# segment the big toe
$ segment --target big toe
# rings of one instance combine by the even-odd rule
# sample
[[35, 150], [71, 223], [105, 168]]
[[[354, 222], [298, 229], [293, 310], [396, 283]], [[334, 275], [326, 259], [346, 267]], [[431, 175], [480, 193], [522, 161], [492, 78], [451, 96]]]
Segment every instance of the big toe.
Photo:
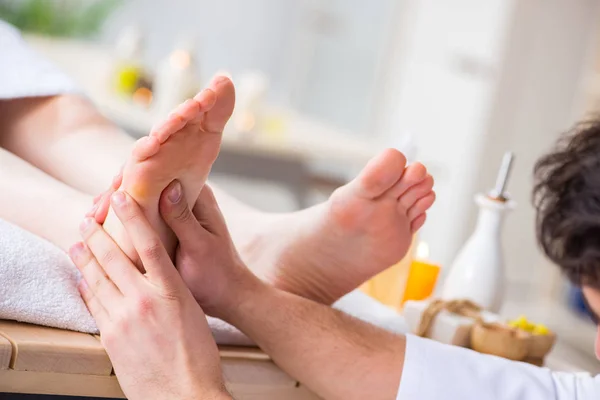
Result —
[[204, 129], [209, 132], [222, 132], [233, 112], [235, 103], [235, 89], [233, 83], [229, 77], [223, 75], [219, 75], [214, 77], [208, 87], [212, 91], [216, 94], [216, 99], [214, 105], [204, 116], [203, 125]]
[[394, 186], [401, 177], [406, 166], [406, 157], [399, 151], [395, 149], [387, 149], [370, 161], [350, 186], [354, 189], [359, 196], [371, 199], [378, 197]]

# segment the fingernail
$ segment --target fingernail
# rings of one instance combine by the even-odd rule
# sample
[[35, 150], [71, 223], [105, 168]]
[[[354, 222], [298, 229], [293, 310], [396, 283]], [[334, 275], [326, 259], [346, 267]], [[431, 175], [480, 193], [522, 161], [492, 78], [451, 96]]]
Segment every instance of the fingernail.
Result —
[[80, 292], [86, 292], [88, 289], [88, 285], [85, 279], [81, 279], [81, 280], [78, 285], [78, 288]]
[[168, 198], [170, 202], [174, 204], [178, 202], [180, 200], [182, 192], [181, 185], [179, 182], [176, 182], [169, 191], [167, 195]]
[[68, 252], [71, 258], [74, 259], [77, 257], [81, 254], [84, 248], [84, 244], [82, 242], [78, 242], [72, 246], [71, 247]]
[[82, 222], [80, 225], [80, 231], [83, 232], [87, 230], [91, 225], [94, 220], [90, 217], [86, 217]]
[[96, 204], [98, 203], [94, 204], [92, 208], [90, 210], [88, 214], [89, 215], [94, 215], [98, 208], [98, 204]]
[[121, 191], [116, 191], [111, 197], [111, 199], [114, 205], [119, 206], [121, 206], [125, 204], [126, 200], [125, 194]]
[[112, 182], [112, 187], [114, 188], [118, 188], [116, 187], [120, 186], [121, 180], [121, 174], [119, 174], [114, 176]]

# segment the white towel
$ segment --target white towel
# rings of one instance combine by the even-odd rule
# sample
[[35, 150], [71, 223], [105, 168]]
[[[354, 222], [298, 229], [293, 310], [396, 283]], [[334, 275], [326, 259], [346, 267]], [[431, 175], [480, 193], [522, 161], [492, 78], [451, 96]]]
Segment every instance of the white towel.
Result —
[[3, 60], [0, 64], [0, 99], [6, 99], [54, 95], [61, 93], [80, 93], [74, 82], [54, 65], [29, 48], [21, 37], [19, 31], [6, 23], [0, 20], [0, 44]]
[[45, 240], [5, 221], [0, 220], [0, 319], [8, 319], [66, 329], [95, 333], [97, 329], [93, 320], [79, 294], [76, 287], [80, 275], [67, 255], [57, 247]]
[[[68, 257], [62, 250], [45, 240], [14, 225], [0, 219], [0, 318], [90, 333], [97, 333], [97, 327], [79, 295], [76, 286], [80, 278], [79, 273]], [[397, 333], [406, 333], [406, 325], [403, 318], [393, 310], [359, 292], [353, 292], [341, 299], [335, 306], [351, 315]], [[217, 343], [228, 345], [253, 345], [252, 341], [234, 327], [220, 320], [208, 317], [208, 321]]]

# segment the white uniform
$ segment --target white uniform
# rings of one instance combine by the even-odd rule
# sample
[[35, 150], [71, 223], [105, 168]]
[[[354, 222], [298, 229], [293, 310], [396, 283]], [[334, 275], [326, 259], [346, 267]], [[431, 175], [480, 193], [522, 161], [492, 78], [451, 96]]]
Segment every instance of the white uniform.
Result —
[[67, 93], [78, 92], [77, 85], [50, 62], [41, 57], [27, 46], [16, 29], [0, 20], [0, 99], [45, 96]]
[[401, 381], [397, 400], [441, 400], [445, 399], [460, 400], [600, 400], [600, 375], [595, 377], [585, 373], [578, 374], [553, 372], [545, 368], [539, 368], [528, 364], [513, 362], [497, 357], [483, 355], [467, 349], [445, 345], [429, 340], [409, 335], [407, 339], [407, 347]]

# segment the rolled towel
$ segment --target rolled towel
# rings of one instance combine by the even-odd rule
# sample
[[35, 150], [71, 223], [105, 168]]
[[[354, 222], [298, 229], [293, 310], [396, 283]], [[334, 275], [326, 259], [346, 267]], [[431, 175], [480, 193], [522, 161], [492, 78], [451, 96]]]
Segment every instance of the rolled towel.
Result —
[[0, 219], [0, 318], [96, 334], [97, 329], [94, 321], [79, 294], [76, 286], [80, 278], [79, 273], [64, 251], [47, 241], [27, 231]]
[[[89, 333], [98, 333], [97, 327], [80, 296], [76, 287], [80, 279], [80, 274], [64, 251], [47, 241], [21, 228], [0, 219], [0, 319], [6, 319]], [[333, 306], [358, 318], [397, 333], [405, 333], [407, 329], [404, 319], [396, 311], [357, 291], [346, 295]], [[230, 324], [215, 318], [207, 317], [208, 321], [217, 343], [225, 345], [254, 345], [250, 339]]]

